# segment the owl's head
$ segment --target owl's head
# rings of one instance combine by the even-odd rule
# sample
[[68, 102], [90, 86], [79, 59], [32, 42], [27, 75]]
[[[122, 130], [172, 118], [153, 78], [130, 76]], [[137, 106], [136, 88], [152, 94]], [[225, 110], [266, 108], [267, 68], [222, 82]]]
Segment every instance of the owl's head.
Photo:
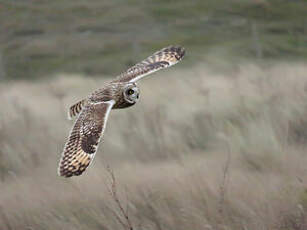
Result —
[[133, 104], [137, 102], [139, 98], [139, 88], [134, 84], [126, 86], [123, 92], [124, 96], [124, 99], [129, 103]]

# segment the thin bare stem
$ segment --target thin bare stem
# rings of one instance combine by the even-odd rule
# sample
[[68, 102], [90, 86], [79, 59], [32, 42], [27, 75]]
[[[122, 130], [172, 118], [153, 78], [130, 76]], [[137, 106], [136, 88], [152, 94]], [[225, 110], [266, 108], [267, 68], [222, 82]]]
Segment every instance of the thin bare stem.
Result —
[[[113, 210], [112, 211], [118, 221], [123, 227], [123, 228], [128, 230], [132, 230], [134, 229], [128, 215], [128, 204], [126, 210], [124, 209], [120, 200], [118, 197], [117, 190], [117, 188], [116, 179], [113, 171], [107, 164], [106, 169], [110, 176], [111, 182], [111, 186], [108, 186], [108, 190], [111, 196], [118, 208], [120, 212], [120, 214]], [[125, 223], [122, 219], [121, 216], [124, 217], [125, 221]]]
[[227, 184], [229, 177], [229, 171], [231, 159], [231, 149], [228, 142], [227, 143], [227, 157], [223, 170], [223, 175], [222, 182], [220, 188], [220, 195], [219, 206], [219, 210], [218, 208], [219, 213], [223, 214], [224, 212], [224, 207], [225, 197], [227, 190]]

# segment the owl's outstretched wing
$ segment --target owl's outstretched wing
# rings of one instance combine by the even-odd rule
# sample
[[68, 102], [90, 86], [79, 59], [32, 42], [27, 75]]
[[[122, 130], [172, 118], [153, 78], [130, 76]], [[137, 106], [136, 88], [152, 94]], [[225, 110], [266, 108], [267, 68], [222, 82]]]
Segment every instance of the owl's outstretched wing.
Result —
[[121, 82], [135, 82], [145, 76], [149, 74], [157, 71], [161, 69], [169, 67], [176, 64], [177, 63], [184, 57], [185, 53], [185, 51], [183, 47], [175, 46], [169, 46], [158, 51], [152, 55], [141, 62], [130, 68], [125, 72], [118, 76], [114, 81]]
[[71, 131], [64, 149], [59, 165], [58, 170], [58, 175], [66, 177], [76, 176], [83, 173], [92, 161], [95, 155], [100, 139], [103, 134], [110, 111], [115, 102], [114, 100], [104, 102], [96, 103], [90, 103], [85, 106], [82, 110], [75, 123]]

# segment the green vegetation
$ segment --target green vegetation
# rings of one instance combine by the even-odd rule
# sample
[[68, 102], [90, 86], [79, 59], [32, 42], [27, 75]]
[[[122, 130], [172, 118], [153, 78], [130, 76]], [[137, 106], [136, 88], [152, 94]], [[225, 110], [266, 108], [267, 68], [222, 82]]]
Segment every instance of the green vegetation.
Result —
[[65, 0], [43, 1], [17, 1], [1, 0], [0, 5], [0, 57], [1, 78], [10, 79], [28, 79], [46, 77], [58, 72], [83, 73], [89, 75], [111, 74], [115, 75], [155, 50], [170, 44], [179, 44], [185, 46], [188, 51], [186, 66], [199, 61], [203, 56], [210, 57], [214, 54], [224, 58], [229, 62], [251, 58], [259, 60], [284, 59], [299, 59], [307, 57], [307, 5], [305, 0], [290, 1], [284, 0], [170, 0], [163, 1], [125, 0], [108, 1], [104, 0], [94, 0], [87, 2], [80, 0], [71, 1]]

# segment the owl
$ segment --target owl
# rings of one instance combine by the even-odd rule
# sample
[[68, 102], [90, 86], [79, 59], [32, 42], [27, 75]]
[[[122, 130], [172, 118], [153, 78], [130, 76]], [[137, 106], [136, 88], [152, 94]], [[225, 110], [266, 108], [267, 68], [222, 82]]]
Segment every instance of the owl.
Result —
[[141, 62], [130, 68], [113, 80], [107, 83], [101, 88], [93, 92], [86, 98], [78, 102], [70, 107], [68, 113], [68, 118], [77, 117], [75, 121], [66, 143], [59, 163], [58, 174], [64, 177], [69, 177], [81, 175], [88, 167], [91, 163], [97, 151], [98, 146], [105, 129], [108, 117], [112, 109], [118, 109], [127, 108], [134, 105], [139, 100], [140, 92], [136, 82], [145, 76], [156, 71], [169, 67], [179, 62], [184, 57], [185, 53], [184, 48], [177, 46], [169, 46], [158, 51]]

